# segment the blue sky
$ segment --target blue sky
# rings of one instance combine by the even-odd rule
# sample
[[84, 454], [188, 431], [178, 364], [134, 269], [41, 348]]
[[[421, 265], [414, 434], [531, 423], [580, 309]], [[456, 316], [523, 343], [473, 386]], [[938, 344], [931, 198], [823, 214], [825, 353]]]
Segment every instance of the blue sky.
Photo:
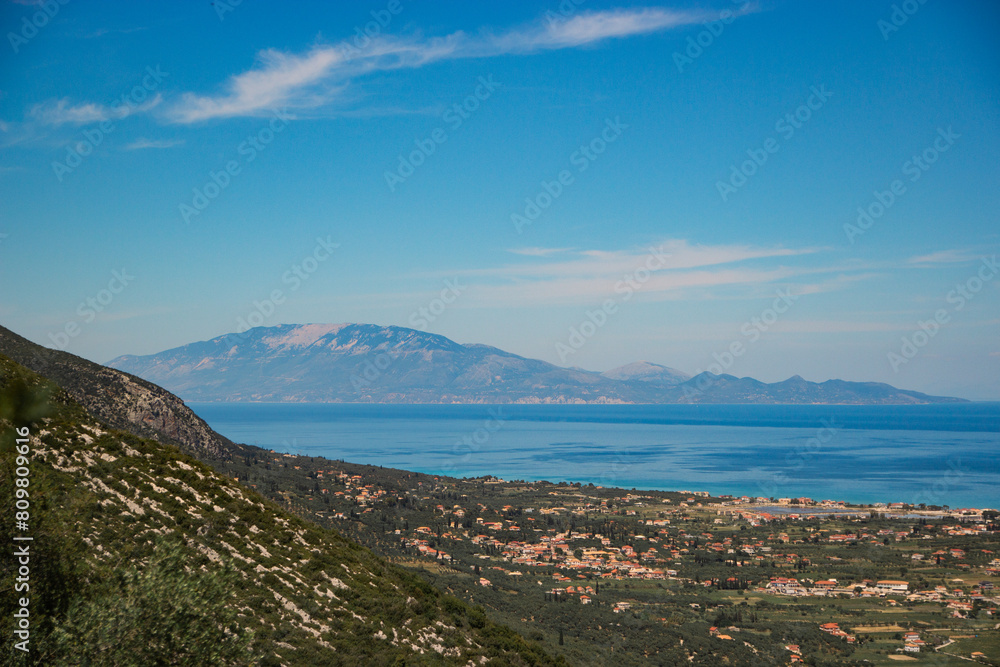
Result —
[[598, 0], [475, 4], [454, 2], [284, 3], [218, 1], [156, 6], [145, 3], [0, 3], [0, 322], [33, 340], [102, 362], [118, 355], [150, 353], [237, 330], [243, 323], [364, 322], [409, 326], [566, 365], [602, 370], [642, 358], [693, 373], [707, 368], [774, 382], [792, 376], [884, 381], [907, 389], [1000, 400], [1000, 284], [992, 261], [998, 251], [1000, 66], [995, 37], [1000, 14], [995, 2], [789, 2], [613, 3]]

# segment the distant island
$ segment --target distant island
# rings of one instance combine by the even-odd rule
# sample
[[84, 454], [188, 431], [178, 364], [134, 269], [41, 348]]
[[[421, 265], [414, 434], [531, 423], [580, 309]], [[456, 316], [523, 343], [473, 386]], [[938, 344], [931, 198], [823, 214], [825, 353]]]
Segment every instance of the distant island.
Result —
[[344, 323], [286, 325], [259, 327], [145, 356], [120, 355], [107, 365], [153, 382], [189, 401], [227, 402], [490, 403], [586, 404], [761, 403], [815, 404], [915, 404], [965, 402], [958, 398], [932, 396], [875, 382], [856, 382], [834, 379], [815, 384], [796, 375], [782, 382], [765, 383], [752, 378], [705, 372], [694, 377], [663, 365], [640, 361], [601, 373], [574, 368], [563, 368], [541, 360], [525, 358], [488, 345], [458, 343], [443, 336], [402, 327]]

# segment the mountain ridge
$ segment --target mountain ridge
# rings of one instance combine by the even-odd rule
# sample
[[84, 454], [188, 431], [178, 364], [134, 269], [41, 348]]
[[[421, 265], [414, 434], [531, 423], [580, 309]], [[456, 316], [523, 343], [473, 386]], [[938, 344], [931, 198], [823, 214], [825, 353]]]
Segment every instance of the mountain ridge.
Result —
[[40, 346], [0, 325], [0, 353], [33, 372], [54, 381], [85, 409], [110, 427], [128, 431], [140, 436], [179, 446], [182, 451], [197, 458], [227, 459], [240, 450], [239, 446], [217, 433], [187, 407], [181, 399], [151, 382], [120, 370], [109, 368], [69, 353]]
[[448, 403], [620, 403], [643, 404], [679, 403], [914, 404], [964, 401], [957, 398], [933, 396], [876, 382], [857, 382], [835, 379], [816, 384], [797, 375], [777, 383], [706, 372], [693, 377], [667, 366], [637, 361], [602, 373], [563, 367], [482, 344], [461, 344], [440, 335], [402, 327], [345, 323], [258, 327], [239, 334], [227, 334], [150, 355], [124, 355], [107, 362], [109, 366], [149, 380], [190, 401], [267, 402]]
[[638, 380], [663, 384], [678, 384], [691, 379], [690, 375], [669, 367], [646, 361], [639, 361], [620, 366], [601, 373], [603, 377], [619, 380]]

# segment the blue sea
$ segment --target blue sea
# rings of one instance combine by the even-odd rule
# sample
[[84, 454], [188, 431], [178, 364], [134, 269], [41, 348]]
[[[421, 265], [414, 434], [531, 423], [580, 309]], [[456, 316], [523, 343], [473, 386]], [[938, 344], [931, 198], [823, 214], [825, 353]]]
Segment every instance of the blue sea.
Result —
[[627, 488], [700, 491], [722, 494], [844, 500], [857, 503], [900, 502], [957, 507], [1000, 507], [1000, 402], [901, 406], [738, 405], [497, 405], [434, 405], [190, 403], [190, 407], [215, 429], [235, 441], [285, 452], [461, 477], [493, 475], [509, 480], [569, 481]]

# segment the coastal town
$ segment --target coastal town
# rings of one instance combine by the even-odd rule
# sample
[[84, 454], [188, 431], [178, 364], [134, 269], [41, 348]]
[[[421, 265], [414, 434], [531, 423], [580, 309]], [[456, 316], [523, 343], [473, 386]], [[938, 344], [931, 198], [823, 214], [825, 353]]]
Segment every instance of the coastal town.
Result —
[[285, 495], [291, 508], [310, 513], [401, 564], [431, 575], [457, 595], [494, 610], [530, 632], [571, 615], [576, 625], [619, 639], [621, 655], [635, 650], [612, 629], [627, 619], [672, 631], [702, 635], [713, 645], [729, 641], [745, 650], [760, 650], [768, 623], [790, 628], [784, 634], [802, 639], [781, 644], [785, 664], [814, 663], [823, 655], [878, 664], [928, 656], [1000, 665], [1000, 590], [1000, 513], [991, 509], [928, 507], [892, 502], [857, 506], [841, 500], [716, 496], [700, 491], [667, 492], [615, 489], [583, 484], [513, 481], [496, 478], [455, 479], [324, 460], [275, 454], [268, 466], [307, 475], [313, 488]]

